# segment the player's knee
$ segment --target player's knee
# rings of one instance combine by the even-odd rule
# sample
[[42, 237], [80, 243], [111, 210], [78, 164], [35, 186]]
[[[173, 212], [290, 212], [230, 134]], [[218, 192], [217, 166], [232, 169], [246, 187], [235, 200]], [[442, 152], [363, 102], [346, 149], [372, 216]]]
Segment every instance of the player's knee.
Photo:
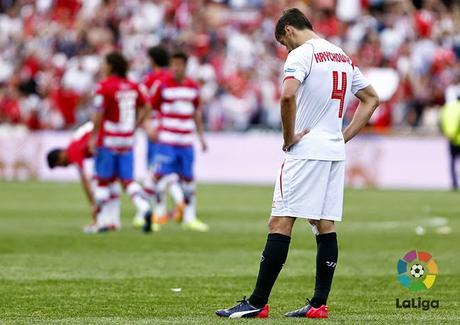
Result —
[[334, 221], [326, 220], [319, 220], [315, 224], [320, 235], [321, 234], [336, 232], [335, 224]]
[[290, 236], [291, 234], [293, 223], [291, 219], [292, 218], [282, 217], [271, 217], [268, 223], [269, 233], [278, 233]]

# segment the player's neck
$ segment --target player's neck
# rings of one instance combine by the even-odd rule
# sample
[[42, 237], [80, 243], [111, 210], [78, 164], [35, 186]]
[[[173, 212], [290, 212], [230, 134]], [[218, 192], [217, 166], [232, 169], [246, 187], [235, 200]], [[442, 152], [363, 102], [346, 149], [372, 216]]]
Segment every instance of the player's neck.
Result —
[[175, 78], [178, 83], [182, 84], [185, 80], [185, 76], [181, 77], [176, 76]]
[[307, 29], [306, 30], [302, 30], [300, 34], [298, 39], [299, 41], [299, 46], [310, 40], [314, 39], [318, 39], [320, 38], [314, 31]]

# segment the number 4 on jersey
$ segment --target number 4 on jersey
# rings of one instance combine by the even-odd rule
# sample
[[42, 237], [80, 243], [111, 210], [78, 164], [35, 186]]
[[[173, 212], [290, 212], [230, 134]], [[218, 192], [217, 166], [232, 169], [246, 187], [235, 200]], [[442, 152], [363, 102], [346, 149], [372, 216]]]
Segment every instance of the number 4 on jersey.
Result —
[[342, 118], [344, 105], [347, 86], [347, 76], [346, 72], [341, 72], [342, 76], [341, 87], [341, 89], [338, 88], [338, 81], [339, 75], [338, 77], [339, 72], [338, 71], [334, 71], [332, 72], [333, 78], [333, 89], [331, 97], [332, 99], [336, 99], [340, 101], [339, 112], [337, 117]]

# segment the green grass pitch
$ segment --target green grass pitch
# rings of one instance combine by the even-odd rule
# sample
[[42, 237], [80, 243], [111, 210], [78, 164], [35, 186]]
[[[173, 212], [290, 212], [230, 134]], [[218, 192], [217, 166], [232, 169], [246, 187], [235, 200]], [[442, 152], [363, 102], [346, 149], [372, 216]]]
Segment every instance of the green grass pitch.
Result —
[[[205, 234], [184, 232], [175, 224], [168, 224], [161, 233], [145, 235], [129, 225], [134, 211], [125, 196], [123, 203], [123, 228], [121, 232], [91, 236], [83, 234], [81, 228], [88, 220], [88, 208], [78, 184], [40, 183], [0, 183], [0, 324], [204, 324], [245, 323], [262, 324], [263, 320], [221, 320], [213, 314], [217, 308], [230, 306], [244, 295], [249, 295], [254, 285], [260, 256], [266, 237], [266, 221], [270, 211], [272, 187], [204, 185], [198, 187], [199, 217], [211, 225], [211, 232]], [[396, 324], [431, 324], [460, 323], [459, 291], [460, 287], [460, 202], [458, 193], [429, 191], [423, 192], [403, 191], [346, 190], [344, 221], [338, 225], [340, 251], [339, 261], [329, 302], [330, 320], [283, 320], [283, 313], [301, 306], [312, 293], [316, 247], [310, 227], [300, 220], [296, 224], [288, 260], [272, 293], [269, 324], [299, 323]], [[425, 250], [433, 254], [440, 271], [435, 284], [430, 290], [414, 293], [401, 286], [396, 279], [396, 262], [410, 249]], [[440, 301], [440, 308], [427, 310], [396, 308], [395, 299], [419, 298]], [[453, 230], [450, 234], [438, 234], [439, 228], [448, 226]], [[420, 225], [426, 228], [424, 236], [416, 235], [415, 228]], [[182, 288], [181, 293], [173, 292], [171, 288]]]

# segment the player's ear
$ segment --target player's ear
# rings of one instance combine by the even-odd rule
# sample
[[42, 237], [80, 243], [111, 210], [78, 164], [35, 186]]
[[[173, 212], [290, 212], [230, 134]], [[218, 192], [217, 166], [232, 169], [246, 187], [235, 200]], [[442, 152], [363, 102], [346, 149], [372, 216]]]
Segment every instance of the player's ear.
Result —
[[293, 27], [289, 25], [286, 25], [284, 28], [285, 36], [292, 36], [293, 32]]

